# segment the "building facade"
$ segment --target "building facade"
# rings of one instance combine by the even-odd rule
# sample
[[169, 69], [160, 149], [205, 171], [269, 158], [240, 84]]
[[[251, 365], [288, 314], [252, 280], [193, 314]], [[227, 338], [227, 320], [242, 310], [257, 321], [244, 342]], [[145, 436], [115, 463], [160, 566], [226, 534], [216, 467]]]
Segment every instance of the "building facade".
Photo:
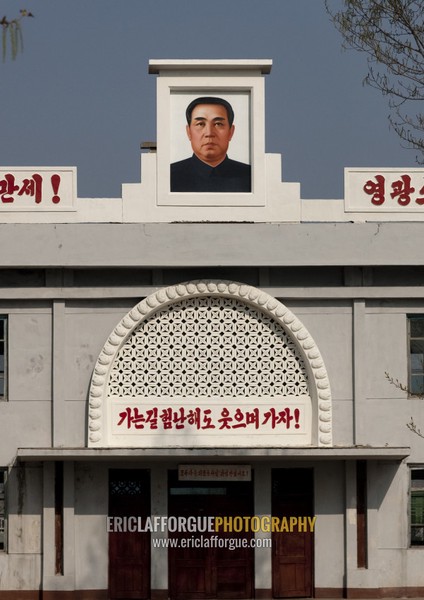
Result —
[[[264, 82], [272, 61], [150, 61], [150, 72], [158, 77], [158, 146], [142, 156], [141, 183], [123, 185], [121, 198], [76, 198], [76, 169], [6, 167], [0, 168], [0, 599], [233, 599], [310, 597], [325, 598], [417, 597], [424, 595], [424, 441], [418, 429], [424, 424], [424, 260], [420, 248], [424, 225], [424, 172], [417, 169], [346, 169], [344, 200], [301, 200], [299, 183], [283, 182], [280, 157], [264, 153]], [[183, 110], [192, 97], [223, 97], [235, 105], [234, 159], [252, 165], [251, 192], [170, 192], [169, 164], [184, 159], [180, 131], [185, 129]]]

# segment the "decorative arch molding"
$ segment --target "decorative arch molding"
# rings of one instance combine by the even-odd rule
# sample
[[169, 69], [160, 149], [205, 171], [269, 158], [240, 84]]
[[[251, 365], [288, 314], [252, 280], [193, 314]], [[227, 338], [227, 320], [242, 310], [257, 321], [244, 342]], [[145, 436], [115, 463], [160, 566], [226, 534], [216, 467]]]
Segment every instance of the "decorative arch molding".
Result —
[[108, 404], [108, 391], [110, 374], [118, 354], [132, 334], [146, 321], [173, 304], [194, 298], [231, 298], [251, 307], [270, 317], [287, 335], [294, 344], [304, 362], [308, 378], [309, 392], [312, 403], [312, 445], [327, 447], [332, 445], [332, 403], [329, 379], [321, 354], [314, 340], [302, 323], [286, 306], [270, 295], [252, 286], [230, 281], [201, 280], [187, 282], [162, 289], [150, 295], [140, 302], [123, 318], [110, 335], [98, 357], [93, 374], [89, 394], [88, 419], [88, 446], [93, 447], [106, 447], [110, 445], [108, 430], [109, 409]]

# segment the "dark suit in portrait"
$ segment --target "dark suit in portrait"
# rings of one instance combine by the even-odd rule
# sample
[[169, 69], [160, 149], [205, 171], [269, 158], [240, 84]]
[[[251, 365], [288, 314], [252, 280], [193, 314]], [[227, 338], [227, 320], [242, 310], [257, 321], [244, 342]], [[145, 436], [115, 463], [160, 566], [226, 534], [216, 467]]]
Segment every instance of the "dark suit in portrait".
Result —
[[200, 160], [194, 155], [190, 158], [171, 164], [171, 192], [251, 192], [251, 167], [247, 164], [232, 160], [227, 157], [217, 166], [213, 167]]

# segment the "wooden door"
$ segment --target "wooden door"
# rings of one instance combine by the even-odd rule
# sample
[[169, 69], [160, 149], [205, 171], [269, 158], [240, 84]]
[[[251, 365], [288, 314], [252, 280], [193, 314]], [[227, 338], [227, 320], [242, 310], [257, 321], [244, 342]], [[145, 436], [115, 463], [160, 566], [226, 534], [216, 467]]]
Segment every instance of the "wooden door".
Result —
[[[313, 593], [313, 533], [309, 531], [299, 531], [295, 529], [291, 531], [273, 532], [272, 537], [272, 578], [273, 598], [311, 597]], [[294, 468], [292, 469], [273, 469], [272, 476], [272, 515], [280, 518], [294, 516], [313, 516], [313, 469]]]
[[109, 534], [109, 596], [110, 600], [127, 599], [133, 599], [142, 600], [150, 597], [150, 537], [149, 533], [134, 531], [129, 531], [124, 517], [140, 517], [141, 528], [144, 528], [145, 521], [150, 512], [150, 484], [148, 471], [139, 469], [111, 469], [109, 473], [109, 516], [114, 518], [112, 529]]
[[[176, 532], [169, 535], [181, 545], [181, 539], [193, 539], [189, 547], [169, 548], [169, 588], [170, 598], [174, 600], [238, 599], [253, 598], [253, 549], [249, 547], [230, 549], [230, 545], [235, 540], [252, 539], [251, 533], [241, 532], [196, 533]], [[169, 515], [186, 517], [193, 516], [241, 516], [253, 514], [253, 487], [251, 482], [178, 482], [177, 472], [170, 472], [169, 483]], [[200, 542], [196, 548], [196, 538]]]

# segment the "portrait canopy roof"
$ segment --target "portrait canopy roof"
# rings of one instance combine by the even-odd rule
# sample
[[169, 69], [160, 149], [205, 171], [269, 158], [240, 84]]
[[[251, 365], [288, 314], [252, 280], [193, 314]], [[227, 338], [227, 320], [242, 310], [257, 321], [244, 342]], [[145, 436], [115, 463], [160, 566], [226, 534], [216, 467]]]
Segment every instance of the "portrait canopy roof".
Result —
[[184, 71], [191, 70], [214, 71], [219, 70], [258, 71], [262, 74], [269, 74], [272, 66], [272, 59], [151, 59], [149, 62], [149, 74], [157, 74], [163, 71]]

